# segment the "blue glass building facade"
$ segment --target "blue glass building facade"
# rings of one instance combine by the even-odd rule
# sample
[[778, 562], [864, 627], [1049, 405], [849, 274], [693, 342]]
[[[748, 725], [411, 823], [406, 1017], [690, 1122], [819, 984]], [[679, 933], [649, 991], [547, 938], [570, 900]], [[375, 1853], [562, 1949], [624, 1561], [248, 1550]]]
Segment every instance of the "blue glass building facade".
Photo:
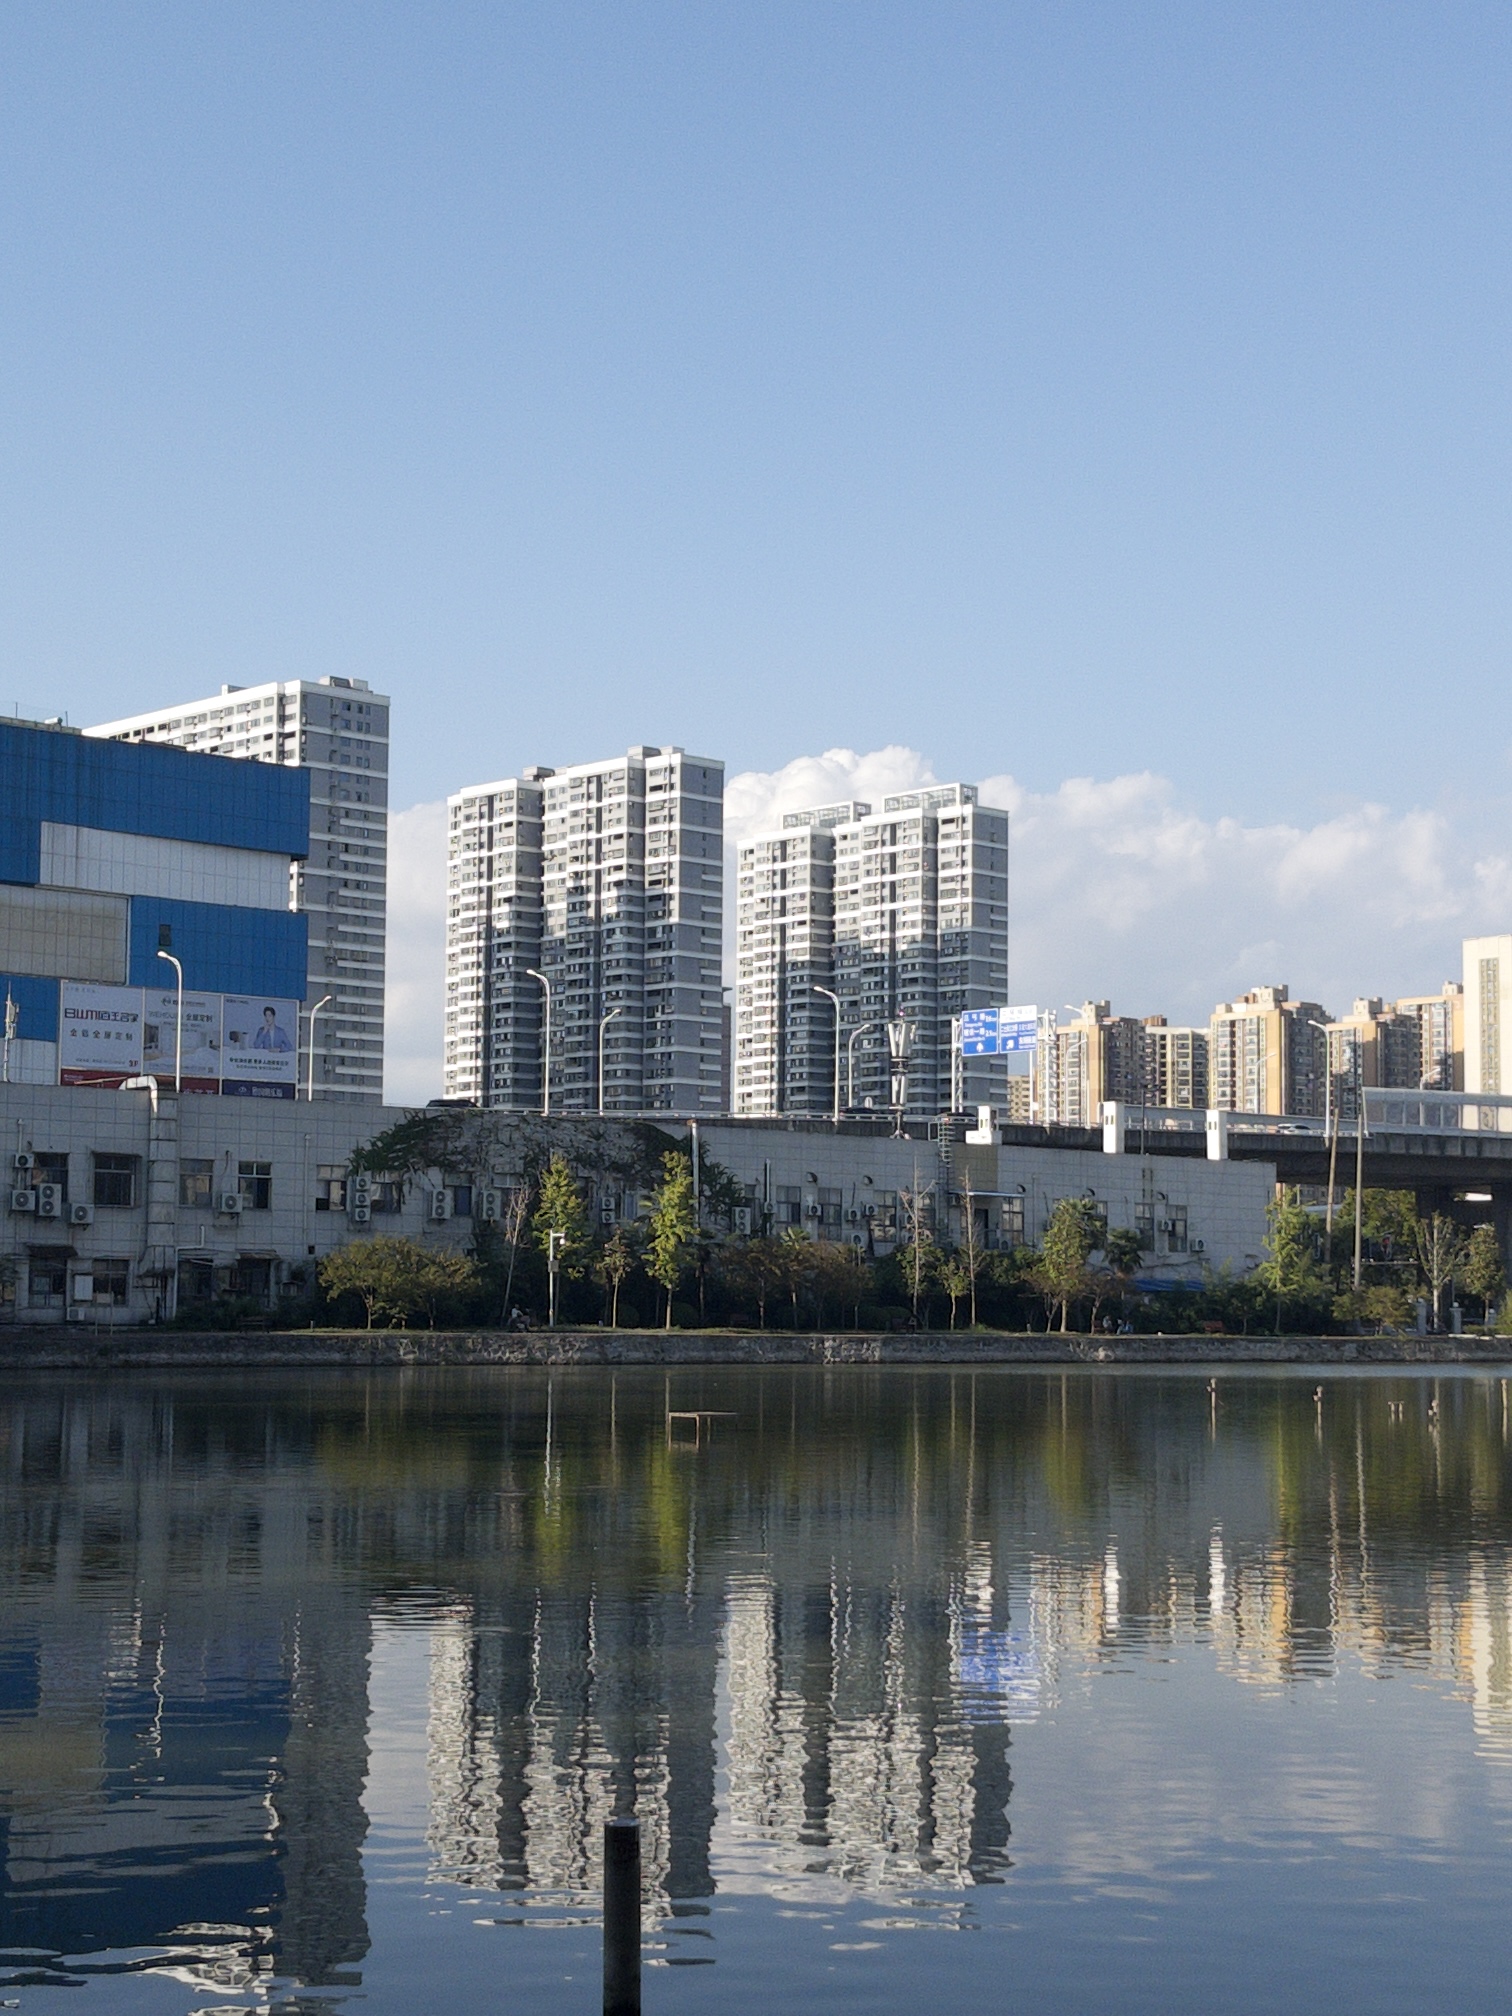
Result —
[[301, 769], [90, 738], [59, 726], [0, 721], [0, 1002], [11, 1001], [11, 1038], [44, 1047], [58, 1040], [60, 988], [64, 982], [158, 989], [175, 984], [174, 974], [157, 955], [166, 946], [181, 963], [187, 990], [302, 1002], [307, 992], [307, 920], [290, 907], [290, 869], [309, 849], [309, 778]]

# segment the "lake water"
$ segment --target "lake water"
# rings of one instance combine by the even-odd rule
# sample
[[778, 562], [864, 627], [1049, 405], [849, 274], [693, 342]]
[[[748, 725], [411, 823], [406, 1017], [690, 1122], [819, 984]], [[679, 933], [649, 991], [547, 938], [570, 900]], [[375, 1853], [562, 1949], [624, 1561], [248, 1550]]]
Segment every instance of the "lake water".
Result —
[[647, 2013], [696, 2011], [1341, 2012], [1482, 2010], [1505, 2001], [1512, 1928], [1512, 1611], [1508, 1381], [1472, 1376], [841, 1369], [532, 1371], [19, 1379], [0, 1413], [0, 2003], [30, 2011], [595, 2012], [599, 2009], [598, 1848], [605, 1816], [635, 1810], [646, 1842]]

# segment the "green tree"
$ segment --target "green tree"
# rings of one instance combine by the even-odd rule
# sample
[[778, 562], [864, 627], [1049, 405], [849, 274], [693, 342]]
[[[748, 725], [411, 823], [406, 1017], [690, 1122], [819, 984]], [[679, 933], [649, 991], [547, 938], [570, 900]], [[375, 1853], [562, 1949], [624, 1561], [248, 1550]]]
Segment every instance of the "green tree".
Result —
[[328, 1296], [334, 1300], [350, 1293], [362, 1302], [370, 1330], [380, 1317], [403, 1328], [413, 1316], [426, 1312], [434, 1326], [438, 1304], [445, 1299], [466, 1295], [477, 1286], [478, 1269], [471, 1257], [450, 1249], [426, 1247], [406, 1238], [381, 1237], [351, 1242], [325, 1257], [319, 1264], [320, 1279]]
[[1417, 1260], [1429, 1290], [1433, 1327], [1442, 1328], [1442, 1297], [1464, 1264], [1467, 1252], [1467, 1242], [1461, 1228], [1443, 1213], [1434, 1212], [1428, 1219], [1416, 1219], [1415, 1238]]
[[1052, 1317], [1058, 1310], [1060, 1331], [1068, 1331], [1071, 1305], [1091, 1292], [1089, 1259], [1107, 1237], [1103, 1217], [1094, 1201], [1086, 1198], [1062, 1198], [1055, 1205], [1043, 1240], [1035, 1273], [1035, 1283], [1043, 1296]]
[[974, 1303], [976, 1272], [965, 1248], [960, 1248], [943, 1256], [939, 1266], [939, 1282], [949, 1299], [950, 1307], [949, 1327], [952, 1331], [956, 1328], [959, 1305], [962, 1299], [970, 1297]]
[[1495, 1231], [1492, 1226], [1484, 1224], [1475, 1227], [1471, 1234], [1462, 1269], [1462, 1281], [1467, 1291], [1481, 1300], [1483, 1307], [1483, 1321], [1491, 1323], [1493, 1304], [1498, 1303], [1506, 1287], [1506, 1276]]
[[773, 1243], [780, 1282], [789, 1295], [792, 1309], [792, 1326], [795, 1332], [799, 1327], [799, 1297], [815, 1279], [814, 1244], [799, 1227], [790, 1227]]
[[831, 1297], [838, 1306], [839, 1321], [843, 1327], [847, 1308], [851, 1311], [854, 1321], [859, 1322], [859, 1307], [870, 1285], [870, 1272], [858, 1248], [847, 1242], [820, 1241], [810, 1244], [810, 1283], [818, 1299], [820, 1325], [826, 1322], [826, 1306]]
[[539, 1200], [532, 1221], [536, 1242], [549, 1259], [555, 1234], [558, 1271], [573, 1279], [583, 1272], [589, 1249], [588, 1211], [583, 1198], [564, 1156], [554, 1154], [541, 1183]]
[[898, 1256], [907, 1282], [914, 1324], [918, 1326], [921, 1302], [934, 1277], [935, 1259], [930, 1186], [920, 1187], [916, 1168], [914, 1186], [898, 1192], [898, 1208], [901, 1220], [902, 1249]]
[[758, 1327], [765, 1330], [768, 1301], [783, 1288], [785, 1278], [778, 1242], [765, 1235], [734, 1241], [720, 1247], [715, 1256], [716, 1273], [723, 1289], [743, 1309], [756, 1308]]
[[695, 1203], [689, 1158], [672, 1151], [663, 1156], [663, 1179], [653, 1201], [646, 1269], [666, 1294], [665, 1327], [671, 1329], [674, 1292], [688, 1262], [688, 1255], [697, 1233]]
[[595, 1277], [609, 1290], [611, 1299], [610, 1327], [618, 1328], [618, 1308], [620, 1292], [624, 1281], [633, 1270], [637, 1262], [636, 1252], [622, 1227], [617, 1227], [600, 1252], [594, 1266]]
[[1264, 1241], [1266, 1257], [1254, 1271], [1256, 1280], [1274, 1301], [1276, 1335], [1280, 1334], [1286, 1310], [1307, 1311], [1316, 1319], [1330, 1301], [1328, 1276], [1317, 1259], [1318, 1226], [1314, 1215], [1300, 1204], [1296, 1190], [1280, 1193], [1267, 1208], [1268, 1229]]

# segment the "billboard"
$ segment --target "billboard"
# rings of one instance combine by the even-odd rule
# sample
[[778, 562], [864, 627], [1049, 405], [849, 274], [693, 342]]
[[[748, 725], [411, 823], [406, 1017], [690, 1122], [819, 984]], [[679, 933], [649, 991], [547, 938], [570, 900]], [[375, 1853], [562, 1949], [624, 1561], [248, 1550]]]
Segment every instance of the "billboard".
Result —
[[141, 990], [65, 980], [60, 986], [59, 1077], [60, 1084], [119, 1086], [124, 1079], [142, 1074], [143, 1007]]
[[226, 996], [222, 997], [221, 1046], [221, 1090], [224, 1095], [292, 1099], [296, 1097], [298, 1070], [298, 1002], [258, 996]]
[[[183, 997], [181, 1088], [186, 1092], [213, 1093], [220, 1092], [222, 1007], [219, 995], [185, 993]], [[174, 1080], [177, 1033], [178, 995], [175, 989], [148, 990], [143, 995], [143, 1071], [169, 1084]]]
[[1021, 1005], [963, 1011], [960, 1020], [960, 1051], [963, 1056], [984, 1056], [1032, 1052], [1035, 1047], [1038, 1013], [1036, 1006]]

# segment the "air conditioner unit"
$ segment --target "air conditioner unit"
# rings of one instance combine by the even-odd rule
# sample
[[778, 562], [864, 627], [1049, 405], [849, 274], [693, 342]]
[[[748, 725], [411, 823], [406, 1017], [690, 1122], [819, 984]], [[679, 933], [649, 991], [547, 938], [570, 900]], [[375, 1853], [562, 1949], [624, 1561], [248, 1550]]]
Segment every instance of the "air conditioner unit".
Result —
[[83, 1202], [75, 1202], [68, 1207], [68, 1222], [75, 1226], [87, 1226], [93, 1223], [94, 1213], [91, 1205]]
[[753, 1216], [751, 1207], [747, 1205], [734, 1207], [733, 1216], [733, 1228], [736, 1233], [742, 1235], [749, 1235], [752, 1229]]
[[39, 1217], [55, 1218], [60, 1215], [62, 1207], [62, 1194], [61, 1185], [53, 1183], [36, 1185], [36, 1209]]
[[862, 1216], [867, 1219], [871, 1219], [876, 1216], [877, 1206], [869, 1204], [862, 1208]]
[[821, 1215], [821, 1207], [817, 1204], [811, 1204], [806, 1207], [805, 1215], [811, 1219], [818, 1219]]
[[502, 1192], [497, 1188], [489, 1187], [481, 1190], [479, 1194], [477, 1215], [485, 1222], [496, 1222], [502, 1217]]
[[444, 1189], [439, 1189], [430, 1193], [428, 1204], [428, 1217], [435, 1221], [444, 1221], [449, 1219], [452, 1214], [452, 1202], [450, 1193]]
[[29, 1171], [35, 1167], [35, 1157], [30, 1151], [21, 1151], [14, 1154], [12, 1158], [12, 1167], [18, 1171]]
[[1201, 1252], [1205, 1251], [1205, 1242], [1199, 1239], [1192, 1241], [1192, 1250], [1195, 1252]]
[[860, 1214], [858, 1210], [854, 1209], [850, 1209], [846, 1214], [848, 1222], [854, 1223], [859, 1220]]
[[355, 1219], [360, 1211], [366, 1215], [370, 1214], [372, 1195], [372, 1177], [364, 1172], [353, 1175], [348, 1185], [347, 1198], [349, 1214]]
[[358, 1224], [364, 1224], [369, 1222], [372, 1214], [370, 1206], [365, 1203], [355, 1203], [350, 1208], [349, 1215], [351, 1222]]
[[20, 1213], [35, 1213], [37, 1206], [37, 1192], [31, 1188], [13, 1189], [10, 1194], [10, 1211]]
[[240, 1215], [244, 1207], [244, 1199], [239, 1191], [220, 1193], [217, 1202], [217, 1210], [223, 1215]]

